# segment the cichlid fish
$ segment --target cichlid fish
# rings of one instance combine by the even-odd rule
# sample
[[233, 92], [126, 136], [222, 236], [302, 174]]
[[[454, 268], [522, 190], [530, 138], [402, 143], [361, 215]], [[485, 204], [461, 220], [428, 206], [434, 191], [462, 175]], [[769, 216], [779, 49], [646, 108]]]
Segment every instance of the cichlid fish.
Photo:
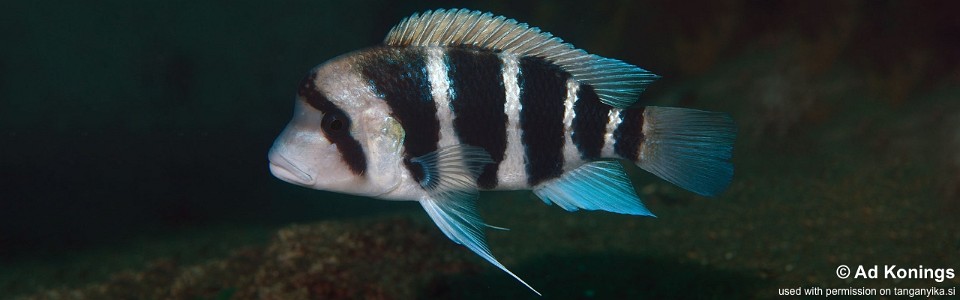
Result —
[[688, 109], [634, 105], [642, 91], [659, 76], [622, 61], [592, 55], [534, 27], [500, 16], [463, 9], [437, 10], [409, 16], [389, 32], [382, 45], [342, 55], [315, 67], [300, 83], [292, 119], [269, 151], [270, 172], [284, 181], [311, 188], [384, 199], [418, 201], [447, 238], [466, 247], [540, 294], [494, 258], [485, 241], [485, 226], [476, 209], [478, 190], [531, 190], [547, 204], [556, 204], [566, 210], [603, 210], [623, 214], [653, 216], [641, 202], [619, 160], [625, 160], [687, 190], [706, 196], [717, 195], [729, 185], [734, 170], [730, 160], [736, 130], [732, 119], [727, 114]]

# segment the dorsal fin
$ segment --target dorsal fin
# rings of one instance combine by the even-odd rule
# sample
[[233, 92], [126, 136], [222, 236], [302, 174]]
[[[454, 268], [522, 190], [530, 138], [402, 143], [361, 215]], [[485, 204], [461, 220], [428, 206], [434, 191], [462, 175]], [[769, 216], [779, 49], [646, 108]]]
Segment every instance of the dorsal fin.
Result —
[[488, 13], [463, 9], [437, 10], [410, 16], [391, 29], [383, 42], [388, 46], [447, 46], [451, 47], [466, 46], [524, 56], [540, 57], [559, 66], [579, 82], [592, 85], [603, 103], [619, 108], [625, 108], [635, 103], [639, 96], [649, 84], [659, 77], [651, 72], [618, 60], [601, 57], [576, 48], [547, 32], [541, 32], [539, 28]]

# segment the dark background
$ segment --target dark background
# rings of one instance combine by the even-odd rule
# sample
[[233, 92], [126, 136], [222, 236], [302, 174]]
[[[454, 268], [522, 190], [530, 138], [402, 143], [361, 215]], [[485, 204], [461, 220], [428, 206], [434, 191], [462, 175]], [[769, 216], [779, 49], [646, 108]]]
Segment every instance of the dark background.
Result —
[[[926, 209], [950, 211], [956, 208], [960, 141], [958, 100], [953, 90], [960, 82], [960, 5], [955, 1], [649, 1], [546, 1], [406, 2], [384, 1], [5, 1], [0, 4], [0, 238], [0, 263], [110, 244], [141, 235], [236, 223], [275, 225], [396, 210], [418, 210], [416, 203], [397, 203], [308, 191], [273, 179], [267, 169], [266, 151], [289, 118], [296, 83], [310, 68], [337, 55], [379, 43], [390, 27], [413, 12], [446, 7], [463, 7], [493, 12], [531, 24], [591, 52], [633, 63], [663, 76], [642, 98], [650, 103], [697, 107], [731, 112], [741, 127], [737, 161], [749, 161], [753, 155], [802, 157], [829, 142], [819, 139], [837, 132], [832, 125], [855, 133], [832, 138], [865, 137], [855, 143], [909, 162], [915, 154], [932, 157], [930, 172], [918, 176], [935, 181], [934, 204]], [[740, 96], [713, 103], [703, 100], [711, 88], [703, 79], [747, 63], [765, 71], [732, 74], [729, 84], [742, 86]]]

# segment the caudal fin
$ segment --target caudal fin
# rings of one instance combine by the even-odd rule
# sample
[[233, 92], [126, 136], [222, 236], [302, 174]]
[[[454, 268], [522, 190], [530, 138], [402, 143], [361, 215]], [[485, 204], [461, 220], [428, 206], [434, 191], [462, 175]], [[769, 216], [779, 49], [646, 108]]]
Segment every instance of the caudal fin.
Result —
[[730, 184], [733, 173], [733, 167], [730, 161], [737, 128], [728, 114], [672, 107], [645, 107], [643, 119], [643, 137], [636, 163], [639, 167], [685, 189], [704, 196], [714, 196], [725, 190]]

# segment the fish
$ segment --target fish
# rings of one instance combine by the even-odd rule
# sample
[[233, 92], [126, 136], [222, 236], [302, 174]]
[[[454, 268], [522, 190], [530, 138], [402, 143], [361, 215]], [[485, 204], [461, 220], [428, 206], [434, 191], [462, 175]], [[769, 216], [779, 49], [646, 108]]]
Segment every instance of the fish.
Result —
[[597, 210], [640, 216], [654, 216], [641, 201], [621, 162], [628, 162], [688, 191], [705, 196], [717, 196], [730, 185], [733, 175], [732, 152], [737, 128], [729, 114], [685, 108], [638, 105], [641, 93], [660, 76], [623, 61], [590, 54], [539, 28], [491, 13], [465, 9], [438, 9], [408, 16], [390, 30], [382, 44], [341, 55], [312, 68], [298, 86], [293, 117], [274, 142], [268, 154], [270, 172], [279, 179], [302, 187], [389, 200], [418, 201], [437, 227], [453, 242], [459, 243], [536, 293], [542, 294], [495, 259], [485, 240], [485, 229], [506, 229], [486, 224], [476, 210], [480, 190], [530, 190], [548, 205], [554, 204], [568, 211]]

